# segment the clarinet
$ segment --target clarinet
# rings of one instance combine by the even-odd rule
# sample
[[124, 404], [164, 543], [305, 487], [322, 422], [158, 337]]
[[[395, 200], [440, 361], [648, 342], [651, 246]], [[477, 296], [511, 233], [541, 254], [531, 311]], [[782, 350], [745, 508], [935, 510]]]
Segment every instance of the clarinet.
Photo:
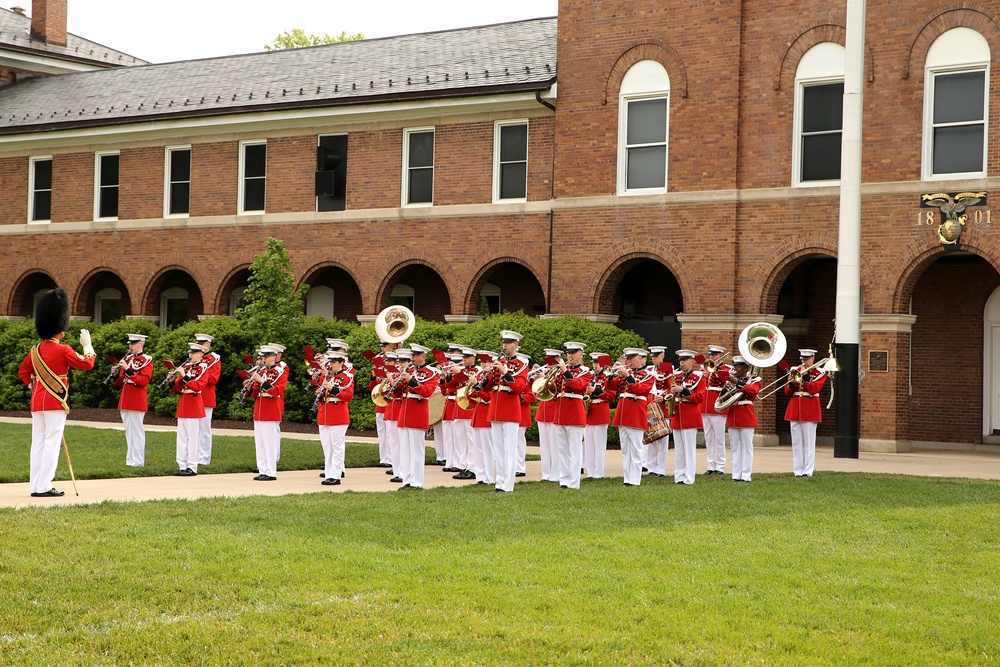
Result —
[[[119, 365], [115, 364], [112, 368], [107, 377], [103, 380], [102, 384], [106, 385], [113, 380], [119, 369]], [[132, 356], [131, 352], [122, 360], [127, 362]]]
[[324, 371], [319, 385], [316, 390], [314, 400], [310, 410], [312, 412], [318, 411], [318, 404], [321, 397], [325, 398], [326, 390], [323, 386], [331, 377], [331, 373], [328, 371]]
[[167, 387], [175, 374], [180, 372], [183, 367], [188, 361], [184, 361], [181, 365], [177, 366], [167, 374], [161, 383], [156, 388], [161, 390], [167, 388]]
[[[248, 397], [252, 384], [252, 380], [249, 376], [244, 382], [243, 386], [238, 392], [236, 399], [239, 405], [243, 406], [246, 398]], [[252, 375], [263, 369], [263, 362], [261, 361], [251, 369], [248, 374]]]

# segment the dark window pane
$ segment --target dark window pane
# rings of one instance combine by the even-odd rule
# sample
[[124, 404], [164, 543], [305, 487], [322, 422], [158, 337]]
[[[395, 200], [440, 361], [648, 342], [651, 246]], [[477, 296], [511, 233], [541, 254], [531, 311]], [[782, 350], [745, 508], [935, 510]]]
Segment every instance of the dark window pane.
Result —
[[803, 132], [817, 132], [833, 130], [841, 130], [843, 125], [843, 83], [811, 86], [805, 87], [803, 93]]
[[100, 304], [99, 323], [103, 324], [116, 321], [122, 319], [122, 299], [101, 299]]
[[665, 175], [666, 167], [665, 163], [666, 151], [664, 146], [628, 149], [627, 180], [626, 189], [661, 188], [665, 186]]
[[185, 182], [183, 183], [172, 183], [170, 186], [170, 199], [169, 214], [185, 214], [189, 213], [189, 200], [190, 184]]
[[100, 194], [99, 217], [103, 218], [118, 217], [118, 187], [101, 187]]
[[495, 295], [491, 296], [487, 296], [483, 297], [486, 302], [489, 314], [496, 314], [500, 313], [500, 295]]
[[500, 127], [500, 162], [527, 160], [527, 125], [510, 125]]
[[414, 311], [414, 296], [390, 296], [390, 305], [406, 306], [409, 310]]
[[51, 191], [47, 191], [34, 192], [33, 211], [33, 215], [32, 220], [51, 220]]
[[500, 199], [523, 199], [526, 195], [526, 162], [516, 162], [508, 164], [503, 164], [500, 168]]
[[665, 99], [655, 99], [629, 102], [627, 113], [627, 145], [666, 142], [666, 116], [667, 108]]
[[119, 155], [105, 155], [100, 157], [100, 186], [117, 186], [119, 183]]
[[170, 179], [172, 182], [183, 181], [190, 181], [191, 150], [175, 150], [171, 152]]
[[409, 182], [408, 203], [428, 203], [432, 202], [433, 190], [433, 169], [412, 169], [409, 173]]
[[841, 132], [803, 137], [802, 146], [802, 181], [839, 180], [841, 175]]
[[265, 179], [261, 178], [255, 178], [251, 179], [245, 179], [244, 202], [244, 211], [261, 211], [265, 210]]
[[980, 124], [974, 125], [938, 128], [934, 129], [933, 172], [937, 174], [979, 172], [983, 170], [983, 149], [984, 127]]
[[428, 167], [433, 165], [434, 141], [434, 132], [422, 132], [420, 133], [414, 133], [409, 135], [409, 167]]
[[934, 123], [947, 123], [983, 120], [985, 84], [985, 73], [980, 71], [935, 76], [934, 85]]
[[264, 177], [266, 174], [266, 144], [244, 145], [244, 176], [248, 178], [253, 177]]
[[166, 301], [166, 328], [170, 329], [184, 324], [188, 318], [188, 298], [168, 298]]
[[49, 190], [52, 186], [52, 160], [40, 160], [34, 162], [34, 188], [37, 190]]

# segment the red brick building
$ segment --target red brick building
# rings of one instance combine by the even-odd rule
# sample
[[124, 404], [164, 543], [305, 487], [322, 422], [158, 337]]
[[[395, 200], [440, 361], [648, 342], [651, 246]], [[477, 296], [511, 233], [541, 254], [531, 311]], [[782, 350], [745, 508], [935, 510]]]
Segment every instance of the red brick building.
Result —
[[[188, 318], [231, 312], [251, 261], [269, 235], [284, 239], [308, 296], [308, 312], [365, 321], [391, 302], [405, 303], [426, 318], [466, 322], [486, 307], [540, 314], [574, 313], [636, 329], [651, 341], [703, 349], [710, 341], [732, 346], [744, 325], [762, 318], [780, 325], [794, 347], [828, 348], [834, 331], [845, 8], [819, 2], [677, 2], [561, 0], [557, 18], [260, 54], [31, 78], [0, 89], [0, 235], [10, 251], [0, 270], [0, 316], [28, 317], [36, 293], [57, 283], [70, 291], [77, 317], [144, 317], [166, 325]], [[993, 51], [1000, 51], [1000, 4], [917, 0], [906, 5], [869, 2], [866, 54], [862, 248], [862, 450], [902, 451], [942, 441], [966, 448], [988, 442], [1000, 425], [1000, 250], [989, 197], [999, 175]], [[941, 243], [942, 209], [921, 204], [923, 194], [985, 193], [965, 209], [961, 238], [954, 245]], [[766, 402], [761, 434], [782, 434], [784, 402]], [[33, 3], [55, 16], [65, 0]], [[832, 409], [820, 435], [832, 435]]]

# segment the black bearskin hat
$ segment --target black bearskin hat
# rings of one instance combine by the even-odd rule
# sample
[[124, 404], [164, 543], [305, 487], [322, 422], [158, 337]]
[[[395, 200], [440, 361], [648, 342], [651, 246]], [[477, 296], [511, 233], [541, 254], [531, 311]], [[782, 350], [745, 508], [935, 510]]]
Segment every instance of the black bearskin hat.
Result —
[[41, 339], [45, 340], [68, 330], [70, 325], [70, 303], [68, 293], [63, 288], [55, 288], [45, 293], [39, 298], [35, 312], [35, 323], [36, 331]]

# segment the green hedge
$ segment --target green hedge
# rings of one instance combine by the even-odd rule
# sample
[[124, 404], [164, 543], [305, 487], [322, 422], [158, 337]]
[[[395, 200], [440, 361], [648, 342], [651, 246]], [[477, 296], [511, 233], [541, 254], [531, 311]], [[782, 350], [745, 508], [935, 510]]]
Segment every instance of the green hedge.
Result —
[[[375, 425], [373, 406], [367, 387], [373, 364], [362, 356], [365, 350], [378, 350], [378, 339], [373, 328], [341, 320], [314, 317], [301, 320], [287, 340], [263, 340], [247, 330], [242, 322], [230, 317], [213, 317], [200, 322], [190, 322], [172, 330], [162, 330], [143, 320], [123, 320], [103, 325], [73, 321], [64, 341], [77, 348], [80, 328], [90, 328], [98, 358], [93, 372], [71, 371], [71, 406], [77, 408], [114, 408], [117, 404], [117, 390], [102, 382], [111, 370], [104, 355], [120, 358], [127, 353], [126, 333], [142, 333], [149, 336], [145, 350], [155, 358], [156, 367], [149, 391], [150, 408], [163, 415], [174, 415], [178, 397], [166, 389], [157, 389], [167, 372], [161, 361], [167, 359], [177, 362], [183, 360], [195, 333], [208, 333], [216, 338], [211, 349], [222, 356], [222, 374], [217, 390], [218, 405], [214, 415], [220, 419], [251, 420], [252, 402], [240, 406], [236, 398], [243, 384], [235, 371], [247, 367], [242, 356], [251, 355], [259, 344], [275, 342], [287, 346], [282, 359], [292, 368], [285, 396], [285, 420], [308, 423], [316, 417], [310, 410], [315, 394], [307, 379], [304, 346], [309, 344], [318, 352], [325, 349], [325, 337], [341, 337], [351, 346], [350, 357], [355, 367], [358, 388], [351, 404], [352, 428], [374, 431]], [[478, 349], [500, 350], [500, 330], [513, 329], [523, 334], [522, 352], [541, 363], [546, 347], [560, 348], [566, 340], [587, 343], [587, 351], [604, 352], [616, 359], [625, 347], [643, 347], [646, 342], [638, 335], [607, 324], [596, 324], [580, 318], [541, 319], [521, 314], [504, 313], [465, 326], [419, 320], [409, 342], [444, 350], [450, 341]], [[0, 323], [0, 410], [27, 410], [29, 393], [15, 373], [37, 338], [32, 320]], [[530, 427], [527, 438], [537, 440], [536, 426]], [[617, 434], [612, 428], [608, 442], [616, 441]]]

